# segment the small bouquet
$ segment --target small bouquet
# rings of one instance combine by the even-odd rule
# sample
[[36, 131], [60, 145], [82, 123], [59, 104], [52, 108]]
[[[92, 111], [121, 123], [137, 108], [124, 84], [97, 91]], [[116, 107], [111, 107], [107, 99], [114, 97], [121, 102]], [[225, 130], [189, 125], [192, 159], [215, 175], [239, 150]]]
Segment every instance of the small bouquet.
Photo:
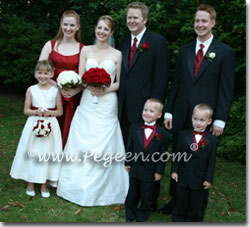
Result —
[[[68, 88], [74, 88], [81, 84], [82, 81], [80, 76], [74, 71], [70, 70], [72, 71], [64, 71], [60, 73], [57, 79], [57, 83], [58, 85], [61, 89]], [[65, 98], [66, 101], [67, 99], [67, 101], [70, 99]]]
[[[110, 74], [109, 74], [104, 70], [106, 69], [100, 68], [91, 68], [87, 71], [86, 71], [82, 77], [83, 84], [88, 85], [86, 86], [102, 87], [109, 87], [111, 83], [111, 79]], [[97, 96], [93, 96], [93, 102], [94, 104], [98, 104], [98, 98]]]
[[51, 122], [47, 120], [43, 119], [39, 119], [41, 120], [37, 120], [34, 125], [33, 130], [36, 137], [45, 137], [49, 136], [52, 131], [51, 124]]

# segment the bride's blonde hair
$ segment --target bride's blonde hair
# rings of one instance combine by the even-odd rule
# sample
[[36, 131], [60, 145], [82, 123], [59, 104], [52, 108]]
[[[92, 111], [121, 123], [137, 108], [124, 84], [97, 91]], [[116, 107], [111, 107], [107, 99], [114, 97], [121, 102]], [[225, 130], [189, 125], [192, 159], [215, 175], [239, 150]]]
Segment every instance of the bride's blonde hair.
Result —
[[104, 16], [100, 16], [97, 22], [97, 25], [101, 19], [102, 20], [108, 25], [108, 27], [112, 30], [110, 31], [114, 31], [115, 23], [114, 19], [110, 16], [108, 15], [102, 15]]

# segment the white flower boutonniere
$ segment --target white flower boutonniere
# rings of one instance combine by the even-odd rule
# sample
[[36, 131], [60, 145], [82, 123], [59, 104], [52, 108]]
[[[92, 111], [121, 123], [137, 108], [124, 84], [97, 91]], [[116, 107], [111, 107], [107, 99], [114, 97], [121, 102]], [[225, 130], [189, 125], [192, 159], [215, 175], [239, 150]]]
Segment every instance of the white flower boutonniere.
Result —
[[206, 55], [207, 58], [209, 62], [212, 62], [213, 60], [216, 56], [217, 55], [213, 52], [208, 52]]

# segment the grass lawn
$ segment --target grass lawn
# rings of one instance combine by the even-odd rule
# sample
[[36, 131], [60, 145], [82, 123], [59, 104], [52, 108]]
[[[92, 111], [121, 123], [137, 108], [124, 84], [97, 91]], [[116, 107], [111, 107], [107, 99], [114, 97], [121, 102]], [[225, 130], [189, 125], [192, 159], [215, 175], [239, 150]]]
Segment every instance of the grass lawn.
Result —
[[[36, 185], [36, 196], [31, 198], [25, 194], [26, 183], [21, 180], [15, 180], [10, 177], [9, 173], [16, 149], [26, 118], [23, 114], [23, 108], [24, 96], [9, 94], [0, 94], [0, 189], [0, 222], [79, 222], [83, 223], [96, 222], [124, 222], [125, 218], [124, 206], [114, 206], [94, 207], [88, 208], [77, 205], [64, 200], [56, 196], [55, 190], [51, 190], [51, 197], [47, 199], [41, 197], [40, 192], [40, 185]], [[210, 196], [205, 218], [206, 222], [214, 223], [233, 222], [246, 222], [246, 166], [236, 162], [229, 162], [217, 157], [215, 178], [214, 183], [210, 191]], [[166, 173], [161, 182], [161, 195], [158, 202], [159, 209], [170, 199], [168, 196], [170, 164], [167, 163]], [[148, 222], [171, 222], [171, 216], [152, 213]]]

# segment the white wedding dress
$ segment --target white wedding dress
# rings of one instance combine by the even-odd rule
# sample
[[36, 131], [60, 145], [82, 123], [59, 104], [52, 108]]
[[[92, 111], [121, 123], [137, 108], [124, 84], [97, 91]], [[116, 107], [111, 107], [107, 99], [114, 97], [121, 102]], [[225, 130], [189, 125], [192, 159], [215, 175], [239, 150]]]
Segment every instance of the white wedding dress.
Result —
[[[93, 98], [89, 90], [85, 89], [82, 95], [81, 102], [75, 113], [72, 121], [68, 139], [64, 150], [65, 156], [60, 175], [57, 190], [57, 195], [65, 199], [82, 206], [98, 206], [116, 204], [124, 204], [127, 193], [129, 182], [129, 178], [124, 166], [124, 159], [120, 156], [125, 155], [125, 150], [118, 118], [117, 108], [118, 108], [117, 96], [115, 92], [108, 93], [99, 98], [99, 104], [93, 104]], [[112, 82], [114, 81], [116, 72], [116, 65], [113, 60], [105, 60], [99, 64], [92, 58], [89, 58], [86, 63], [86, 70], [95, 67], [104, 68], [110, 74]], [[77, 161], [69, 160], [71, 157], [77, 158]], [[111, 155], [118, 160], [110, 159]], [[89, 155], [84, 158], [84, 154]]]

